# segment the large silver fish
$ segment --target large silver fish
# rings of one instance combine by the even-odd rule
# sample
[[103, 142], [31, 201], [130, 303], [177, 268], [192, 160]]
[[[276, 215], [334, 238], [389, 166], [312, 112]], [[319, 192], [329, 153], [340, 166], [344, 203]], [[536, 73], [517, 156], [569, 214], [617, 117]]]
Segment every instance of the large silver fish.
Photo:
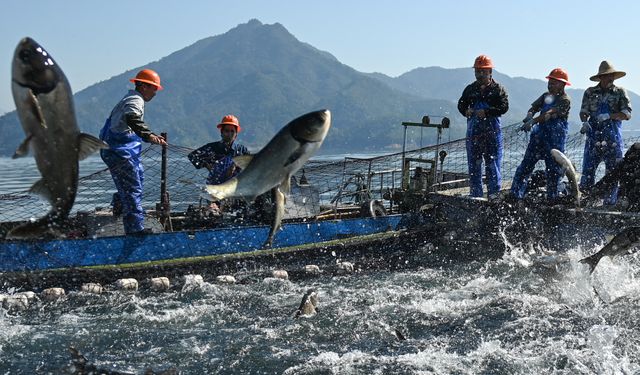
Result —
[[581, 193], [579, 189], [578, 180], [578, 176], [576, 171], [573, 165], [566, 155], [560, 151], [556, 149], [552, 149], [551, 152], [552, 156], [557, 163], [562, 167], [568, 179], [571, 186], [575, 201], [576, 207], [580, 207]]
[[640, 246], [640, 227], [634, 226], [625, 229], [614, 237], [598, 252], [579, 261], [590, 266], [590, 272], [592, 273], [601, 259], [606, 256], [610, 257], [614, 257], [619, 255], [630, 254], [634, 248]]
[[276, 231], [280, 226], [284, 211], [285, 198], [283, 194], [288, 194], [290, 189], [290, 179], [319, 148], [326, 136], [331, 124], [331, 115], [329, 110], [321, 110], [306, 114], [293, 120], [280, 130], [268, 144], [254, 156], [240, 156], [233, 159], [242, 168], [242, 172], [237, 176], [222, 184], [216, 185], [207, 185], [206, 190], [213, 197], [219, 200], [227, 198], [243, 198], [252, 202], [257, 196], [275, 188], [274, 194], [275, 214], [269, 236], [265, 244], [266, 247], [270, 246]]
[[78, 182], [78, 161], [86, 157], [99, 149], [108, 147], [105, 143], [93, 136], [79, 132], [75, 116], [71, 89], [63, 72], [51, 55], [41, 46], [31, 38], [23, 38], [15, 49], [12, 64], [12, 91], [17, 111], [26, 137], [14, 154], [14, 158], [25, 156], [31, 148], [42, 178], [31, 187], [30, 192], [41, 195], [51, 203], [51, 209], [44, 217], [13, 229], [7, 235], [7, 239], [40, 237], [44, 235], [58, 234], [58, 229], [62, 227], [74, 203]]

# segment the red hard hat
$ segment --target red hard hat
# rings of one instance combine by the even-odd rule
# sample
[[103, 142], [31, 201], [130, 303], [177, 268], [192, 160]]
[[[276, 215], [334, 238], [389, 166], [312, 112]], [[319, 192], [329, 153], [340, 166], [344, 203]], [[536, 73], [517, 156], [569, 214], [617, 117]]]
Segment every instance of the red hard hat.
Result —
[[230, 114], [224, 116], [221, 121], [217, 126], [218, 129], [222, 129], [224, 125], [232, 125], [236, 127], [237, 128], [237, 132], [238, 134], [241, 130], [241, 129], [238, 118], [235, 116]]
[[156, 86], [158, 90], [162, 90], [163, 88], [160, 83], [160, 76], [154, 71], [150, 69], [144, 69], [137, 73], [135, 78], [130, 79], [130, 81], [135, 83], [136, 81], [145, 83], [150, 84]]
[[493, 68], [494, 66], [492, 61], [490, 57], [486, 55], [479, 55], [475, 60], [473, 68], [480, 69], [484, 69]]
[[554, 68], [546, 78], [548, 79], [552, 79], [557, 80], [563, 82], [567, 85], [571, 85], [569, 81], [568, 73], [563, 69], [561, 68]]

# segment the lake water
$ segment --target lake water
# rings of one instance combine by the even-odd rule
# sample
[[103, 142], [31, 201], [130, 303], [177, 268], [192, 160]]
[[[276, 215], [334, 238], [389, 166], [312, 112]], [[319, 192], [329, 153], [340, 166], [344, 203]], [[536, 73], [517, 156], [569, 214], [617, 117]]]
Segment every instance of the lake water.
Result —
[[[593, 276], [576, 260], [597, 250], [602, 244], [595, 243], [586, 248], [565, 249], [570, 261], [553, 266], [554, 257], [542, 257], [532, 250], [537, 244], [510, 245], [502, 259], [452, 263], [430, 268], [416, 260], [401, 272], [365, 271], [345, 276], [322, 276], [293, 282], [261, 277], [246, 277], [247, 283], [221, 286], [208, 279], [202, 286], [163, 293], [140, 292], [136, 294], [113, 292], [96, 296], [69, 291], [66, 299], [52, 303], [38, 302], [22, 313], [0, 308], [0, 374], [58, 374], [71, 373], [68, 346], [77, 347], [97, 368], [142, 374], [148, 366], [157, 370], [175, 367], [183, 374], [618, 374], [640, 374], [640, 264], [635, 256], [602, 260]], [[3, 192], [22, 192], [39, 177], [31, 159], [12, 161], [2, 159], [1, 180], [8, 183]], [[319, 314], [309, 318], [292, 319], [304, 292], [313, 287], [319, 294]], [[82, 175], [103, 166], [97, 157], [82, 162]], [[0, 293], [12, 293], [17, 290], [4, 288]], [[396, 330], [407, 338], [400, 342]], [[360, 259], [346, 259], [358, 266]], [[406, 249], [417, 253], [426, 249]]]

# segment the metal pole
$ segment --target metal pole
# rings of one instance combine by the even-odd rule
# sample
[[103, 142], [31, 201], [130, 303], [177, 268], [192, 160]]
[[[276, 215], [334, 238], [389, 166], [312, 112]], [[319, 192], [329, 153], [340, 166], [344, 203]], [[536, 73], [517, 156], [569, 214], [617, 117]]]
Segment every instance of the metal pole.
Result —
[[[160, 201], [163, 208], [165, 203], [167, 190], [166, 184], [167, 174], [167, 146], [163, 144], [162, 148], [161, 159], [161, 170], [160, 193]], [[167, 142], [167, 133], [162, 132], [161, 135]]]
[[401, 167], [404, 167], [405, 157], [406, 145], [407, 127], [408, 126], [404, 125], [404, 132], [403, 141], [402, 158], [402, 162]]
[[[161, 211], [160, 216], [160, 222], [164, 227], [165, 231], [172, 231], [172, 225], [170, 215], [170, 206], [169, 195], [167, 191], [167, 179], [168, 151], [168, 147], [165, 145], [162, 146], [161, 161], [161, 170], [160, 193], [160, 207]], [[168, 137], [166, 132], [160, 134], [168, 143]]]
[[[406, 148], [407, 126], [403, 124], [404, 128], [403, 145], [402, 153], [401, 176], [401, 189], [404, 188], [405, 168], [405, 161], [406, 155], [405, 157], [406, 149]], [[407, 177], [409, 172], [407, 170]]]

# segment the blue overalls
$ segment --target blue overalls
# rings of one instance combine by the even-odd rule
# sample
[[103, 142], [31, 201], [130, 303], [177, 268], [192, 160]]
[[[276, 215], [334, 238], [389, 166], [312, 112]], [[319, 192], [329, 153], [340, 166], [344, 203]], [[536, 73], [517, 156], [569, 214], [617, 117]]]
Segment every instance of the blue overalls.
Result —
[[[482, 176], [482, 163], [484, 159], [487, 188], [489, 196], [499, 192], [501, 187], [501, 175], [500, 166], [502, 161], [503, 151], [503, 143], [500, 125], [501, 121], [499, 117], [488, 117], [484, 119], [480, 119], [474, 115], [467, 120], [466, 145], [470, 186], [470, 197], [483, 197]], [[477, 102], [472, 109], [476, 110], [489, 108], [487, 102]]]
[[112, 205], [115, 207], [118, 203], [122, 204], [124, 229], [127, 234], [142, 231], [144, 227], [144, 211], [141, 204], [143, 192], [144, 169], [140, 159], [142, 148], [142, 139], [132, 131], [114, 132], [111, 128], [111, 120], [109, 116], [100, 132], [100, 139], [104, 141], [109, 145], [109, 149], [103, 149], [100, 153], [102, 159], [106, 164], [110, 171], [117, 190], [113, 197]]
[[[606, 100], [606, 94], [599, 103], [598, 112], [590, 115], [589, 122], [591, 128], [587, 133], [584, 152], [583, 163], [582, 176], [580, 184], [580, 189], [587, 189], [593, 186], [595, 182], [595, 173], [600, 163], [604, 160], [606, 172], [615, 167], [617, 161], [623, 157], [623, 141], [621, 133], [622, 121], [610, 119], [602, 122], [597, 122], [596, 118], [599, 114], [610, 113], [610, 109]], [[618, 191], [618, 184], [604, 198], [604, 204], [612, 205], [616, 203]]]
[[240, 172], [240, 168], [236, 168], [232, 173], [230, 169], [234, 166], [233, 156], [228, 155], [216, 161], [215, 162], [213, 167], [210, 171], [206, 181], [207, 184], [214, 185], [220, 184], [230, 179], [235, 176]]
[[[568, 129], [568, 123], [566, 119], [560, 118], [555, 118], [543, 123], [538, 124], [533, 127], [528, 145], [523, 160], [517, 169], [512, 182], [511, 192], [516, 198], [521, 199], [525, 196], [529, 178], [539, 160], [545, 160], [547, 191], [547, 195], [548, 199], [558, 198], [558, 185], [561, 178], [562, 168], [554, 159], [551, 154], [551, 149], [556, 149], [564, 153]], [[542, 114], [551, 109], [554, 103], [544, 104], [540, 112]]]

